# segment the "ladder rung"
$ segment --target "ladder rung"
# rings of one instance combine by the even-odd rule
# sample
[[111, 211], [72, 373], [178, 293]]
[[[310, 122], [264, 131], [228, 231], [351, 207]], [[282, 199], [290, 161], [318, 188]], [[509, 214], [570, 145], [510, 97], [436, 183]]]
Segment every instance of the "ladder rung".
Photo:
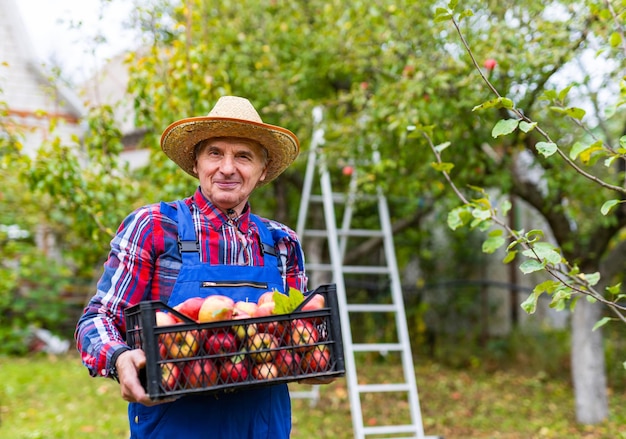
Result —
[[[360, 237], [384, 237], [384, 233], [380, 230], [366, 229], [355, 229], [345, 230], [337, 229], [337, 236]], [[303, 231], [303, 236], [316, 237], [322, 237], [326, 238], [330, 235], [327, 230], [308, 229]]]
[[361, 385], [357, 386], [358, 391], [362, 393], [374, 393], [397, 392], [408, 392], [410, 389], [409, 385], [404, 383], [400, 383], [396, 384], [369, 384]]
[[378, 352], [399, 351], [403, 351], [403, 346], [398, 343], [358, 343], [353, 345], [352, 350], [360, 352]]
[[[390, 274], [390, 268], [383, 266], [342, 266], [341, 269], [343, 273], [354, 274]], [[329, 271], [333, 271], [333, 266], [330, 264], [324, 264], [308, 263], [306, 266], [307, 270]]]
[[414, 433], [416, 436], [418, 433], [418, 428], [414, 425], [398, 425], [396, 426], [384, 426], [364, 427], [363, 432], [367, 435], [373, 435], [377, 434], [379, 435], [383, 434], [406, 433]]
[[[377, 195], [358, 194], [351, 194], [350, 197], [356, 200], [371, 201], [377, 201], [378, 199]], [[347, 194], [343, 193], [332, 193], [332, 201], [335, 203], [345, 203], [349, 196]], [[317, 194], [315, 195], [310, 195], [310, 201], [319, 203], [323, 203], [324, 199], [323, 195]]]
[[396, 305], [392, 304], [348, 304], [346, 308], [349, 312], [365, 312], [369, 313], [378, 312], [382, 313], [383, 312], [397, 312], [398, 310]]

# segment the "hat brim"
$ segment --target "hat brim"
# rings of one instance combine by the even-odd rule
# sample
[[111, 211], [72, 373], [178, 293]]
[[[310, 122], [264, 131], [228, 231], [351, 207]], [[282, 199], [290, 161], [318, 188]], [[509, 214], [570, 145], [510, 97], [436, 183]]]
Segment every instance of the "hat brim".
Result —
[[268, 160], [266, 178], [258, 183], [258, 187], [273, 180], [285, 170], [296, 158], [299, 152], [299, 142], [296, 136], [290, 131], [281, 127], [252, 121], [243, 121], [239, 119], [219, 117], [202, 116], [183, 119], [173, 123], [165, 129], [161, 137], [161, 147], [165, 154], [182, 169], [193, 177], [199, 177], [193, 170], [195, 165], [194, 148], [201, 141], [209, 138], [220, 137], [235, 137], [249, 139], [257, 141], [267, 150]]

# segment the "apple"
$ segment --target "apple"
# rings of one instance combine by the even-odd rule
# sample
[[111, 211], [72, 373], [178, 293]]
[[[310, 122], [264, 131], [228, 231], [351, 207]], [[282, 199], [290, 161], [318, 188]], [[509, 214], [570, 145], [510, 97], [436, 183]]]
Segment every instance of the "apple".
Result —
[[247, 380], [249, 375], [248, 368], [248, 363], [244, 355], [235, 355], [224, 362], [220, 368], [220, 383], [225, 384], [243, 382]]
[[324, 345], [317, 345], [314, 349], [310, 350], [303, 354], [301, 362], [302, 369], [304, 373], [320, 372], [325, 371], [329, 367], [330, 361], [330, 351], [328, 347]]
[[252, 369], [252, 374], [255, 379], [260, 380], [265, 380], [277, 378], [279, 375], [279, 371], [277, 367], [274, 363], [268, 362], [259, 363], [254, 365]]
[[266, 322], [261, 322], [257, 323], [257, 331], [262, 333], [266, 333], [274, 336], [279, 344], [283, 344], [286, 339], [288, 339], [288, 329], [290, 326], [289, 321], [277, 320]]
[[343, 175], [347, 176], [351, 176], [352, 175], [354, 170], [352, 166], [347, 166], [349, 165], [342, 167], [342, 171]]
[[[236, 324], [232, 326], [232, 330], [238, 340], [241, 342], [245, 341], [247, 339], [252, 337], [258, 332], [256, 323], [243, 323], [241, 324]], [[245, 319], [253, 316], [242, 315], [244, 314], [239, 314], [235, 316], [234, 315], [233, 320]]]
[[236, 352], [237, 350], [237, 341], [234, 334], [227, 332], [217, 332], [212, 334], [206, 339], [205, 344], [205, 349], [209, 355], [224, 355]]
[[497, 61], [496, 60], [492, 58], [489, 58], [484, 61], [484, 67], [489, 70], [493, 70], [496, 66], [497, 65]]
[[218, 381], [218, 369], [214, 362], [209, 359], [203, 358], [192, 360], [186, 363], [183, 369], [183, 374], [186, 380], [186, 388], [206, 388], [215, 385]]
[[199, 312], [202, 305], [205, 299], [201, 297], [192, 297], [177, 305], [173, 307], [176, 310], [190, 318], [197, 321]]
[[257, 301], [257, 305], [261, 305], [266, 302], [270, 301], [272, 302], [274, 301], [273, 294], [274, 296], [274, 291], [267, 291], [260, 295], [258, 300]]
[[301, 309], [303, 311], [307, 311], [323, 309], [325, 306], [325, 299], [323, 295], [318, 293], [312, 293], [312, 297], [305, 303]]
[[286, 349], [282, 349], [277, 352], [274, 361], [274, 363], [277, 367], [281, 376], [290, 376], [297, 375], [301, 374], [300, 365], [301, 359], [299, 354], [290, 350]]
[[319, 332], [313, 323], [307, 319], [295, 319], [292, 323], [291, 330], [288, 337], [288, 343], [295, 348], [295, 351], [301, 353], [306, 351], [312, 349], [319, 340]]
[[234, 305], [233, 313], [233, 317], [241, 315], [252, 316], [254, 315], [258, 306], [257, 303], [253, 302], [241, 301], [237, 301]]
[[161, 385], [165, 391], [170, 391], [174, 390], [178, 387], [181, 371], [177, 364], [173, 363], [162, 363], [161, 366]]
[[198, 313], [198, 322], [210, 322], [228, 320], [232, 318], [234, 307], [234, 301], [229, 297], [221, 295], [212, 295], [205, 298]]
[[272, 301], [266, 301], [258, 306], [253, 315], [255, 317], [264, 317], [269, 315], [273, 315], [273, 314], [275, 307], [275, 303], [272, 299]]
[[164, 334], [160, 336], [166, 349], [167, 354], [167, 358], [171, 358], [174, 359], [194, 356], [199, 351], [200, 345], [200, 338], [198, 330], [187, 330], [185, 331], [177, 331]]
[[[199, 333], [197, 330], [177, 331], [176, 330], [159, 335], [159, 351], [161, 358], [181, 358], [193, 356], [198, 352], [200, 346], [199, 337]], [[156, 322], [157, 326], [162, 327], [176, 326], [182, 323], [174, 315], [161, 311], [156, 311]]]
[[279, 346], [277, 339], [273, 335], [259, 332], [252, 337], [248, 339], [247, 348], [251, 360], [256, 363], [260, 363], [272, 361], [275, 355], [275, 351]]
[[156, 311], [155, 315], [156, 319], [156, 325], [161, 327], [162, 326], [170, 326], [175, 325], [179, 323], [179, 320], [173, 315], [169, 313], [162, 311]]

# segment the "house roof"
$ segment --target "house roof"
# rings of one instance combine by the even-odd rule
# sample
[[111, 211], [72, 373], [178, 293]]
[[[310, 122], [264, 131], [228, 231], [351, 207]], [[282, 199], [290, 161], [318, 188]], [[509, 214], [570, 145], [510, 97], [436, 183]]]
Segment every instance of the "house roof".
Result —
[[44, 71], [42, 61], [38, 60], [15, 0], [0, 0], [0, 101], [6, 102], [10, 114], [17, 115], [23, 117], [32, 116], [41, 117], [42, 111], [51, 116], [61, 117], [76, 123], [83, 116], [85, 109], [77, 95], [59, 81], [53, 81], [50, 75]]

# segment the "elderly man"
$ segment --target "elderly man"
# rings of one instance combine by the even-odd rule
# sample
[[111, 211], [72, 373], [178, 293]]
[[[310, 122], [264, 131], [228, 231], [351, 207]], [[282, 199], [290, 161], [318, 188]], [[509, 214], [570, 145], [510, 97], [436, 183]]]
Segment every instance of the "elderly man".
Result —
[[[170, 125], [161, 136], [161, 146], [166, 155], [184, 170], [199, 180], [199, 187], [192, 196], [175, 202], [151, 204], [135, 210], [123, 222], [112, 240], [110, 253], [96, 291], [77, 324], [76, 341], [84, 363], [92, 376], [119, 378], [122, 397], [128, 401], [131, 438], [287, 439], [291, 429], [291, 409], [287, 385], [282, 384], [213, 395], [186, 396], [175, 400], [156, 403], [150, 400], [140, 382], [139, 373], [147, 361], [143, 350], [130, 350], [122, 337], [125, 332], [124, 309], [145, 300], [160, 300], [174, 306], [191, 297], [225, 294], [237, 300], [257, 301], [259, 295], [271, 288], [286, 293], [290, 287], [306, 292], [304, 257], [298, 237], [291, 229], [280, 223], [253, 215], [250, 211], [249, 197], [255, 188], [274, 179], [294, 161], [299, 152], [299, 141], [293, 133], [283, 128], [264, 123], [248, 99], [226, 95], [219, 100], [208, 116], [183, 119]], [[225, 289], [204, 287], [206, 280], [245, 280], [245, 286]], [[198, 241], [197, 252], [179, 252], [179, 241]]]

